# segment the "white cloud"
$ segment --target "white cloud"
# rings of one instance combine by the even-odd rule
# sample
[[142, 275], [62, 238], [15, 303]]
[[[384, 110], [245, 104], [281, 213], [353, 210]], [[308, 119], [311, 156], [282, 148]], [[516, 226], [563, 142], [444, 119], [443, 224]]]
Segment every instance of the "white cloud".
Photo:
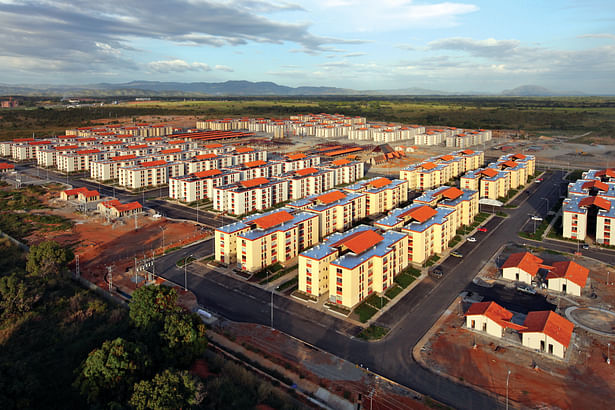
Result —
[[234, 72], [234, 71], [231, 67], [224, 65], [215, 65], [214, 68], [216, 70], [228, 72]]
[[468, 38], [447, 38], [434, 41], [428, 43], [428, 49], [433, 50], [441, 50], [464, 51], [472, 55], [482, 57], [503, 57], [511, 54], [519, 47], [520, 42], [516, 40], [498, 40], [491, 38], [484, 40], [476, 40]]
[[615, 40], [615, 34], [607, 33], [594, 33], [592, 34], [586, 34], [578, 36], [578, 38], [585, 39], [608, 39]]
[[161, 73], [177, 72], [196, 71], [211, 71], [211, 68], [208, 64], [200, 62], [195, 62], [189, 63], [183, 60], [179, 59], [172, 60], [168, 60], [154, 61], [147, 64], [150, 70]]
[[353, 53], [348, 53], [342, 56], [348, 58], [355, 57], [359, 57], [367, 55], [367, 53], [363, 52], [351, 52]]

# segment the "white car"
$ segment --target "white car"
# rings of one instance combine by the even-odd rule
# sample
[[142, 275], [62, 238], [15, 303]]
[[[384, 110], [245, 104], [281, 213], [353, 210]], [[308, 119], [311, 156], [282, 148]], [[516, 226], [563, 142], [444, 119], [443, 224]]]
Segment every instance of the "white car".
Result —
[[533, 216], [532, 215], [531, 220], [538, 221], [542, 221], [543, 219], [542, 217], [538, 216]]
[[469, 242], [476, 242], [476, 238], [474, 237], [468, 237], [467, 240]]

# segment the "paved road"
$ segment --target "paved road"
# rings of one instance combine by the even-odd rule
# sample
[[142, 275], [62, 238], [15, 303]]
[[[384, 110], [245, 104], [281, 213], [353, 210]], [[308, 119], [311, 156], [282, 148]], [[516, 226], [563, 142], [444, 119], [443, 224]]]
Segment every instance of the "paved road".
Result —
[[[506, 210], [511, 215], [507, 218], [497, 217], [485, 225], [489, 232], [476, 234], [477, 243], [464, 243], [459, 250], [464, 254], [464, 258], [449, 258], [442, 263], [446, 273], [442, 279], [437, 281], [428, 278], [421, 282], [394, 307], [380, 317], [376, 323], [391, 328], [389, 336], [382, 341], [370, 343], [354, 338], [357, 329], [347, 322], [311, 309], [307, 309], [294, 300], [274, 295], [274, 327], [355, 363], [360, 363], [382, 375], [454, 406], [465, 408], [494, 408], [500, 406], [495, 400], [466, 387], [459, 385], [422, 368], [412, 358], [411, 349], [430, 328], [459, 293], [469, 285], [478, 271], [502, 245], [517, 240], [516, 234], [526, 222], [529, 214], [539, 213], [543, 202], [540, 198], [555, 194], [553, 183], [561, 182], [562, 173], [549, 173], [542, 184], [538, 184], [533, 195], [516, 209]], [[190, 289], [196, 293], [200, 304], [230, 319], [270, 325], [270, 293], [228, 276], [193, 265], [188, 268]], [[182, 272], [168, 272], [166, 277], [179, 283], [183, 282]]]

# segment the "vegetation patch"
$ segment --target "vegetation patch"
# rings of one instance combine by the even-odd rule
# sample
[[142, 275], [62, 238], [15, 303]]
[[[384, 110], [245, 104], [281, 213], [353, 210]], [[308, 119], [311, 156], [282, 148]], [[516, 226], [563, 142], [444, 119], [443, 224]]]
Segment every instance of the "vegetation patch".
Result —
[[394, 278], [394, 282], [401, 287], [405, 289], [406, 288], [413, 282], [416, 278], [407, 273], [402, 272]]
[[367, 322], [378, 310], [365, 302], [363, 302], [358, 306], [354, 309], [354, 313], [358, 315], [360, 321], [363, 323]]
[[364, 329], [359, 333], [358, 337], [367, 340], [378, 340], [384, 337], [388, 333], [390, 329], [383, 327], [374, 325], [370, 325], [369, 327]]
[[393, 299], [403, 291], [403, 288], [396, 284], [395, 285], [386, 291], [385, 296], [386, 294], [386, 297], [392, 300]]

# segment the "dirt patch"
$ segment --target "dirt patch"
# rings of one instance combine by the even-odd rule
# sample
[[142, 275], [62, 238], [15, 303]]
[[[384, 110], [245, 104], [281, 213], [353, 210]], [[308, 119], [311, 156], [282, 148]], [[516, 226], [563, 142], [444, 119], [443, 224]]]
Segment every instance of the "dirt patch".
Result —
[[361, 402], [362, 408], [371, 408], [375, 410], [414, 409], [424, 409], [428, 408], [422, 401], [418, 400], [407, 390], [380, 379], [376, 379], [362, 368], [316, 349], [284, 334], [264, 326], [251, 324], [226, 322], [223, 327], [222, 332], [233, 341], [283, 367], [288, 371], [327, 389], [331, 392], [345, 398], [354, 403]]
[[568, 361], [552, 359], [540, 354], [515, 346], [507, 345], [504, 341], [462, 328], [463, 318], [455, 312], [450, 314], [442, 325], [426, 344], [420, 355], [429, 366], [447, 374], [460, 381], [502, 396], [506, 395], [506, 378], [510, 369], [509, 390], [510, 400], [532, 407], [544, 405], [559, 408], [610, 408], [615, 397], [615, 374], [606, 362], [607, 346], [605, 341], [591, 339], [585, 332], [576, 330], [578, 342], [571, 344]]

